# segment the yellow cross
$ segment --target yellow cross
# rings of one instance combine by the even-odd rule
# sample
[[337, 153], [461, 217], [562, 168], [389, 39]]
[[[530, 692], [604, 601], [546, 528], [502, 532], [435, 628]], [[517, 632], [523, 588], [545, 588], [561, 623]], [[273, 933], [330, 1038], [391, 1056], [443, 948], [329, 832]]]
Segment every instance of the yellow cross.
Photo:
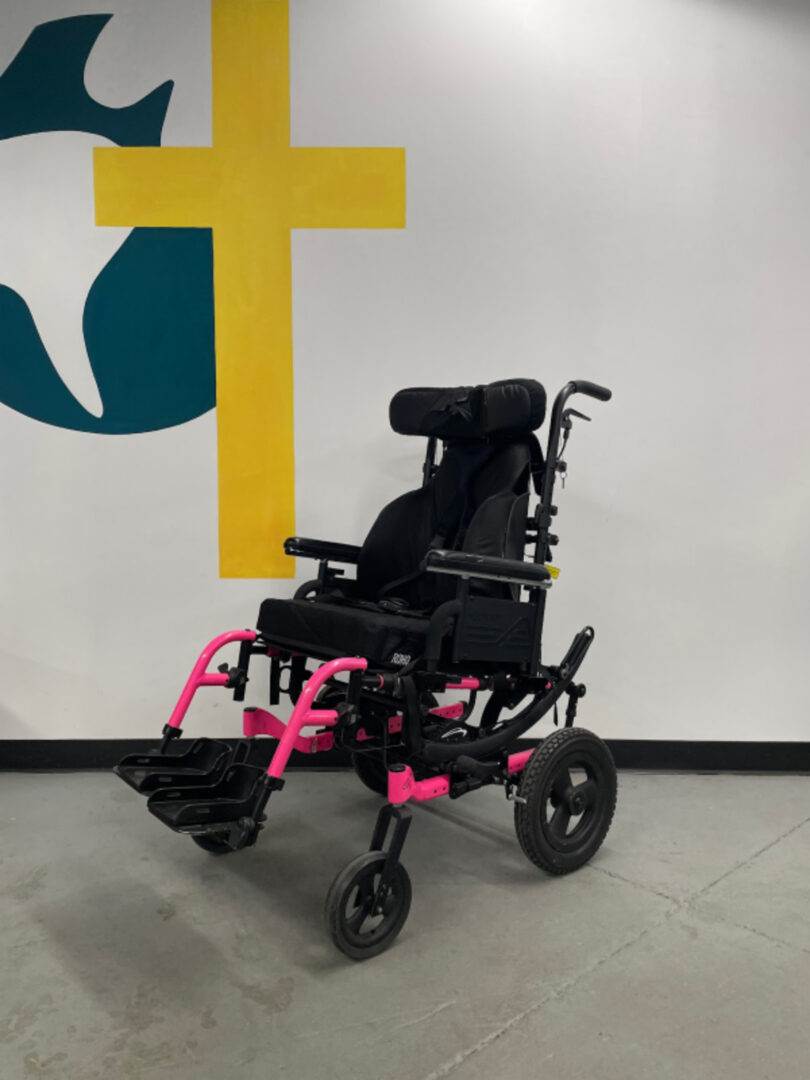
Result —
[[282, 540], [294, 532], [293, 392], [290, 229], [321, 227], [362, 228], [402, 228], [405, 222], [405, 151], [398, 148], [310, 148], [290, 146], [288, 0], [212, 0], [213, 145], [209, 148], [99, 148], [95, 150], [96, 224], [109, 226], [208, 227], [213, 229], [219, 501], [220, 574], [224, 577], [292, 577], [295, 564], [282, 553]]

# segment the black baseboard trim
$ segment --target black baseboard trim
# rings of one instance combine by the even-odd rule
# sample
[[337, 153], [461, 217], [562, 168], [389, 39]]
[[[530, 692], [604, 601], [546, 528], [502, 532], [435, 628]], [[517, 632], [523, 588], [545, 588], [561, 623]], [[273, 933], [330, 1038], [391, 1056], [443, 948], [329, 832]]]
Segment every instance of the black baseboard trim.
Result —
[[[627, 769], [726, 772], [810, 772], [810, 742], [744, 742], [645, 740], [607, 740], [619, 769]], [[109, 769], [126, 754], [147, 752], [154, 749], [156, 740], [0, 740], [0, 770], [78, 770]], [[347, 752], [334, 750], [312, 756], [294, 753], [290, 763], [290, 768], [344, 768], [350, 764]], [[260, 738], [256, 743], [255, 760], [257, 764], [268, 762], [274, 741]], [[533, 740], [519, 740], [517, 749], [532, 747]], [[181, 740], [180, 744], [188, 744], [191, 740]]]
[[810, 742], [747, 742], [648, 740], [607, 740], [618, 769], [633, 769], [726, 772], [784, 772], [793, 773], [810, 772]]

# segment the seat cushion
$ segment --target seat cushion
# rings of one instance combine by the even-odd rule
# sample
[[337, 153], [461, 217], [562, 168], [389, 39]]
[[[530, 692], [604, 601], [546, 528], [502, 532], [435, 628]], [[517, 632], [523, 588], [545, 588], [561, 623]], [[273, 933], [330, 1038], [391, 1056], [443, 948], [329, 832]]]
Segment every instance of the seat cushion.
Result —
[[361, 607], [327, 600], [271, 599], [262, 602], [257, 623], [258, 631], [271, 642], [294, 651], [322, 658], [333, 658], [339, 656], [362, 656], [378, 665], [401, 667], [423, 651], [429, 620], [414, 615], [386, 612], [370, 605]]

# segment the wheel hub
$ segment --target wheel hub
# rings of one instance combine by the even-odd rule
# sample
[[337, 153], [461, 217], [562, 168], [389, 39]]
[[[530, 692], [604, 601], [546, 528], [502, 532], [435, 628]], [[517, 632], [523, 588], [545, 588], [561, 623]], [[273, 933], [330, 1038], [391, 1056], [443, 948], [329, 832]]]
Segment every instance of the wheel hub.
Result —
[[570, 791], [566, 800], [569, 811], [572, 815], [580, 815], [586, 810], [586, 800], [584, 796], [581, 792], [574, 791]]

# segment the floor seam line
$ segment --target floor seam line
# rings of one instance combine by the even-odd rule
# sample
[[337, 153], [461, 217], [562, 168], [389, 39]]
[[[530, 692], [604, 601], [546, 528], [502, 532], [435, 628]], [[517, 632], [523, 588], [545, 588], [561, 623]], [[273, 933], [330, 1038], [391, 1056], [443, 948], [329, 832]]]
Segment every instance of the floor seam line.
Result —
[[730, 876], [738, 871], [747, 867], [755, 860], [810, 822], [810, 816], [790, 828], [747, 858], [730, 869], [713, 881], [704, 886], [688, 898], [687, 903], [699, 898]]
[[687, 913], [705, 922], [712, 922], [719, 921], [728, 926], [748, 932], [767, 941], [772, 944], [792, 950], [796, 950], [810, 956], [810, 948], [775, 936], [736, 919], [721, 916], [716, 920], [703, 913], [698, 909], [694, 911], [690, 906]]
[[591, 865], [589, 869], [599, 872], [610, 878], [621, 882], [642, 890], [650, 894], [677, 904], [683, 904], [683, 899], [672, 896], [654, 887], [633, 880], [601, 866]]
[[541, 999], [510, 1018], [471, 1047], [460, 1051], [450, 1059], [425, 1076], [422, 1080], [443, 1080], [472, 1057], [489, 1046], [518, 1025], [524, 1019], [540, 1011], [551, 1002], [562, 998], [577, 986], [584, 979], [590, 977], [604, 965], [640, 941], [649, 934], [657, 930], [682, 910], [682, 905], [678, 905], [655, 923], [645, 928], [607, 955], [601, 958], [593, 965], [571, 977], [558, 987], [550, 991]]

